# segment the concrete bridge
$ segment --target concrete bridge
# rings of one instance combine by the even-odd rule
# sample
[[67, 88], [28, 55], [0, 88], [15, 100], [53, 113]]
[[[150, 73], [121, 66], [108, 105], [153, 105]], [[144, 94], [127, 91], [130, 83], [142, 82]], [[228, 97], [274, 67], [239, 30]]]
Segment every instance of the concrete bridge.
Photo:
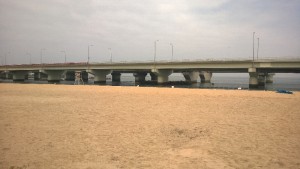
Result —
[[40, 64], [18, 65], [6, 65], [0, 66], [0, 70], [2, 77], [11, 74], [14, 81], [24, 81], [28, 73], [35, 73], [36, 79], [39, 79], [41, 75], [47, 75], [48, 82], [59, 82], [61, 78], [62, 74], [69, 74], [72, 79], [73, 71], [80, 71], [85, 73], [85, 77], [89, 73], [94, 75], [94, 83], [102, 83], [106, 82], [106, 75], [111, 74], [113, 81], [120, 81], [121, 73], [133, 73], [136, 82], [144, 82], [147, 74], [149, 73], [152, 81], [155, 81], [160, 84], [168, 82], [168, 76], [174, 73], [182, 73], [187, 81], [193, 83], [200, 77], [202, 83], [209, 83], [214, 72], [215, 73], [249, 73], [249, 87], [254, 88], [267, 83], [272, 83], [275, 73], [300, 73], [300, 59], [294, 60], [258, 60], [254, 61], [250, 60], [215, 61], [197, 61], [175, 62], [143, 62], [121, 63], [68, 63], [64, 64], [60, 63], [52, 64]]

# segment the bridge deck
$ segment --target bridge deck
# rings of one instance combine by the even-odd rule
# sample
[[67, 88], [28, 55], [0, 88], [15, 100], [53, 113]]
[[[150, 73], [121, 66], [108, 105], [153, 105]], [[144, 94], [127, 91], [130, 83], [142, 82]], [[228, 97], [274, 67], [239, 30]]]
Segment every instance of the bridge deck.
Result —
[[298, 60], [259, 60], [254, 62], [250, 60], [234, 61], [196, 61], [174, 62], [150, 62], [114, 63], [89, 63], [85, 62], [75, 63], [64, 63], [42, 64], [33, 64], [11, 65], [6, 65], [0, 66], [0, 71], [29, 71], [50, 70], [79, 70], [96, 69], [111, 70], [119, 72], [150, 72], [154, 69], [164, 69], [173, 70], [174, 72], [178, 72], [196, 70], [203, 70], [215, 72], [248, 72], [248, 68], [254, 67], [261, 71], [265, 72], [286, 73], [291, 72], [296, 73], [300, 73], [300, 59]]

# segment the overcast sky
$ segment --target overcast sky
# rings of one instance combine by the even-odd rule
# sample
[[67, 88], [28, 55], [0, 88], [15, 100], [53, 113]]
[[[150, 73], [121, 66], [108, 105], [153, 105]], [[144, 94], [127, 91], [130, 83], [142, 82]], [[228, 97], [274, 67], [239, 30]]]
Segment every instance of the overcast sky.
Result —
[[174, 47], [174, 60], [219, 59], [247, 59], [252, 58], [252, 44], [253, 32], [255, 32], [255, 51], [257, 47], [257, 38], [260, 37], [259, 58], [280, 57], [300, 57], [300, 0], [294, 0], [171, 0], [59, 0], [0, 0], [0, 54], [2, 63], [6, 54], [8, 64], [27, 64], [31, 55], [32, 63], [40, 63], [41, 49], [45, 48], [43, 52], [43, 63], [64, 62], [64, 55], [62, 51], [66, 51], [68, 62], [87, 62], [88, 45], [93, 45], [90, 49], [91, 62], [107, 62], [111, 59], [108, 48], [112, 48], [113, 61], [148, 61], [153, 60], [154, 52], [154, 41], [157, 40], [157, 60], [171, 60], [171, 42]]

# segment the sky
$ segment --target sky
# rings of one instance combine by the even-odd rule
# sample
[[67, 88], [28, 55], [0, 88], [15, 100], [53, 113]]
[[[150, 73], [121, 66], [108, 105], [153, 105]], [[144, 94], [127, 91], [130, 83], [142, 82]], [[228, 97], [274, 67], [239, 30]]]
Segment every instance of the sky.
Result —
[[[171, 0], [49, 0], [0, 0], [0, 51], [1, 63], [11, 64], [41, 63], [41, 56], [44, 63], [64, 63], [66, 54], [67, 62], [87, 62], [89, 49], [90, 62], [109, 62], [112, 54], [112, 62], [120, 62], [153, 61], [155, 50], [154, 46], [156, 39], [156, 60], [159, 61], [216, 60], [232, 59], [237, 60], [253, 58], [253, 32], [255, 32], [254, 43], [256, 59], [259, 37], [259, 46], [258, 55], [259, 59], [278, 58], [300, 58], [300, 0]], [[173, 43], [173, 57], [172, 54], [172, 47]]]

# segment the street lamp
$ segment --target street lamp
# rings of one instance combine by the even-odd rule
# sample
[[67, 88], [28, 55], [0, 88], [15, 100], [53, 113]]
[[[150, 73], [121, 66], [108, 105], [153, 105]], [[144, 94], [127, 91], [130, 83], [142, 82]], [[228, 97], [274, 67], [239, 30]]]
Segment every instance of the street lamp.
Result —
[[29, 64], [31, 64], [31, 54], [27, 52], [26, 54], [29, 56]]
[[170, 44], [172, 52], [172, 62], [173, 60], [173, 44], [171, 42]]
[[88, 45], [88, 65], [89, 63], [90, 58], [89, 55], [89, 48], [93, 46], [94, 45]]
[[257, 61], [258, 59], [259, 47], [259, 38], [257, 38], [258, 42], [257, 53]]
[[111, 48], [108, 48], [108, 49], [110, 52], [110, 63], [112, 63], [112, 52]]
[[66, 64], [66, 51], [60, 51], [64, 53], [65, 61]]
[[8, 54], [5, 54], [5, 56], [4, 60], [5, 58], [4, 62], [5, 66], [7, 64], [7, 60], [6, 57], [7, 59], [6, 55]]
[[160, 40], [155, 40], [154, 43], [154, 63], [156, 60], [156, 43]]
[[43, 51], [47, 50], [44, 48], [42, 48], [41, 51], [41, 56], [40, 61], [42, 65], [43, 62]]
[[255, 32], [253, 32], [253, 62], [254, 60], [254, 40]]

